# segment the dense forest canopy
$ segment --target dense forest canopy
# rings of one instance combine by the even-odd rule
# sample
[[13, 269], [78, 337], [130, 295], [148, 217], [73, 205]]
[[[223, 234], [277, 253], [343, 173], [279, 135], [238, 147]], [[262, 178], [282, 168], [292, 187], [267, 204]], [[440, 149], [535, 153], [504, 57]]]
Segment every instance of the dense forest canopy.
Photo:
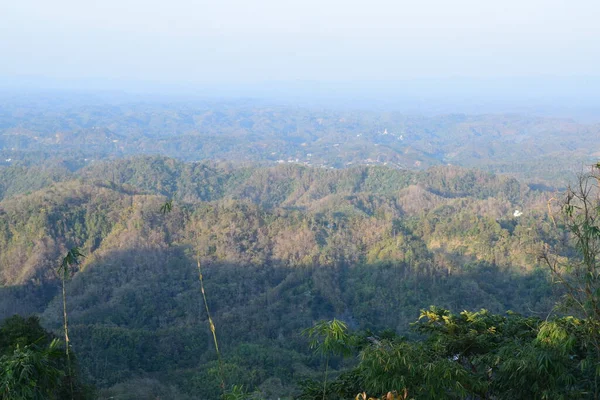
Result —
[[[0, 376], [0, 390], [13, 390], [20, 360], [42, 363], [54, 378], [37, 387], [37, 396], [60, 398], [71, 383], [79, 397], [134, 399], [277, 398], [326, 399], [382, 397], [393, 398], [587, 398], [594, 383], [593, 320], [560, 300], [573, 293], [573, 281], [561, 274], [563, 264], [581, 259], [581, 247], [568, 242], [581, 220], [558, 220], [565, 179], [574, 179], [573, 170], [597, 156], [598, 127], [565, 120], [509, 115], [414, 117], [393, 113], [303, 109], [252, 103], [89, 103], [64, 100], [3, 101], [0, 106], [0, 318], [8, 329], [22, 333], [0, 342], [4, 375]], [[580, 206], [575, 196], [566, 211], [578, 219]]]
[[[347, 322], [353, 330], [392, 330], [413, 337], [409, 324], [431, 303], [454, 310], [485, 308], [498, 314], [507, 310], [542, 316], [548, 314], [559, 294], [548, 282], [548, 273], [536, 259], [543, 245], [561, 240], [547, 213], [547, 203], [553, 194], [510, 178], [458, 167], [438, 167], [416, 172], [380, 166], [363, 166], [338, 170], [291, 165], [257, 167], [207, 163], [187, 163], [163, 157], [145, 157], [97, 163], [74, 171], [58, 163], [27, 167], [6, 167], [0, 214], [0, 315], [39, 313], [45, 326], [60, 333], [62, 309], [56, 268], [67, 249], [77, 246], [86, 256], [67, 285], [69, 296], [69, 330], [74, 350], [86, 375], [106, 396], [127, 393], [135, 399], [157, 392], [171, 398], [209, 398], [219, 394], [218, 371], [210, 337], [197, 286], [196, 253], [200, 251], [209, 302], [220, 337], [228, 383], [262, 391], [264, 397], [292, 395], [297, 389], [296, 382], [319, 377], [322, 359], [313, 355], [301, 331], [317, 320], [338, 318]], [[345, 360], [332, 359], [332, 370], [344, 369]], [[161, 213], [161, 206], [171, 198], [172, 212]]]
[[574, 120], [516, 115], [470, 115], [414, 116], [391, 112], [333, 110], [276, 105], [258, 101], [181, 101], [163, 102], [135, 99], [101, 103], [81, 96], [22, 96], [15, 98], [9, 97], [0, 98], [0, 164], [8, 165], [19, 162], [36, 163], [53, 158], [58, 154], [69, 159], [72, 167], [89, 164], [100, 159], [145, 154], [159, 154], [190, 161], [219, 160], [268, 164], [289, 163], [340, 168], [359, 164], [382, 165], [405, 169], [424, 169], [431, 166], [451, 164], [510, 174], [531, 180], [550, 182], [562, 187], [583, 164], [592, 164], [600, 150], [594, 143], [600, 132], [599, 125], [578, 123]]
[[598, 1], [428, 1], [132, 0], [70, 1], [0, 0], [0, 165], [0, 400], [600, 400], [600, 30]]
[[51, 333], [43, 329], [37, 317], [30, 317], [26, 318], [17, 315], [4, 319], [0, 325], [0, 399], [23, 400], [57, 400], [69, 398], [80, 400], [94, 398], [94, 388], [82, 382], [75, 357], [71, 357], [72, 364], [68, 368], [66, 355], [61, 348], [60, 341]]

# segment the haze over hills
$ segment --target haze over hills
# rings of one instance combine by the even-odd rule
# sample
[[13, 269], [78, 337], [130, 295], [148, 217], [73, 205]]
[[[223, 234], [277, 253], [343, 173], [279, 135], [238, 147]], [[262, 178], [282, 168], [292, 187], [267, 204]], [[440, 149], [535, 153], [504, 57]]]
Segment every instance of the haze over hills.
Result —
[[600, 132], [600, 125], [579, 123], [569, 119], [515, 115], [475, 115], [453, 114], [438, 116], [414, 116], [393, 112], [303, 108], [267, 104], [263, 101], [216, 102], [212, 101], [146, 102], [117, 101], [111, 104], [88, 99], [88, 104], [76, 97], [68, 97], [58, 100], [30, 97], [16, 99], [5, 98], [0, 105], [0, 162], [6, 166], [17, 163], [33, 164], [57, 157], [67, 159], [74, 165], [86, 165], [101, 159], [143, 154], [161, 154], [189, 161], [205, 160], [269, 164], [278, 163], [293, 163], [313, 166], [343, 168], [354, 165], [386, 165], [402, 169], [423, 169], [431, 166], [451, 164], [478, 168], [492, 172], [507, 173], [520, 178], [562, 186], [572, 174], [593, 161], [600, 151], [595, 144]]
[[0, 3], [0, 400], [458, 400], [600, 399], [600, 74], [599, 2], [554, 0], [453, 1], [245, 0], [104, 0], [100, 2], [19, 0]]
[[[373, 332], [387, 329], [416, 338], [409, 325], [422, 309], [434, 304], [455, 310], [487, 308], [492, 312], [516, 311], [528, 315], [547, 315], [562, 292], [551, 285], [538, 259], [541, 250], [564, 239], [548, 212], [549, 200], [585, 165], [595, 160], [600, 126], [568, 119], [508, 114], [418, 116], [395, 112], [294, 107], [249, 99], [235, 101], [110, 99], [71, 95], [3, 98], [0, 110], [0, 316], [40, 314], [43, 326], [58, 334], [61, 328], [61, 307], [56, 267], [67, 249], [77, 246], [86, 256], [68, 283], [70, 334], [84, 377], [99, 390], [100, 398], [217, 398], [219, 391], [218, 368], [205, 313], [200, 308], [195, 256], [200, 255], [213, 318], [218, 330], [227, 377], [234, 383], [260, 393], [261, 398], [293, 397], [301, 391], [299, 384], [318, 378], [322, 362], [314, 356], [300, 332], [317, 320], [340, 318], [353, 329]], [[335, 358], [330, 365], [335, 377], [356, 363]], [[173, 201], [173, 211], [165, 214], [160, 211], [167, 200]]]
[[490, 114], [518, 114], [576, 119], [577, 121], [595, 123], [600, 122], [600, 78], [592, 75], [552, 76], [525, 75], [521, 76], [468, 77], [440, 77], [402, 78], [391, 81], [379, 79], [375, 80], [356, 79], [347, 81], [333, 80], [327, 81], [306, 79], [252, 82], [174, 83], [128, 79], [51, 79], [41, 76], [20, 76], [3, 79], [0, 75], [0, 98], [18, 99], [51, 97], [56, 101], [61, 98], [76, 98], [80, 104], [126, 102], [174, 102], [203, 100], [212, 102], [235, 101], [252, 99], [257, 104], [275, 104], [307, 108], [378, 111], [430, 116], [461, 113], [473, 115]]

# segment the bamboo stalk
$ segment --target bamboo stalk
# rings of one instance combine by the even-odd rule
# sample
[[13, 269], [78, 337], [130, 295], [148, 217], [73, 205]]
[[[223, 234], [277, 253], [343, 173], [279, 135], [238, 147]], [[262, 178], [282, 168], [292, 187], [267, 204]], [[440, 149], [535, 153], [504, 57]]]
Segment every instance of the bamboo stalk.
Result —
[[197, 264], [198, 274], [200, 285], [202, 295], [209, 323], [209, 325], [213, 338], [215, 349], [217, 354], [219, 373], [221, 381], [220, 383], [223, 399], [226, 395], [225, 388], [225, 376], [224, 372], [222, 359], [218, 344], [218, 342], [215, 325], [211, 316], [210, 310], [208, 304], [206, 295], [204, 285], [199, 252], [197, 254]]
[[65, 284], [66, 278], [68, 271], [68, 267], [63, 264], [62, 287], [63, 316], [64, 325], [65, 347], [65, 351], [67, 359], [68, 368], [69, 374], [69, 379], [71, 399], [72, 400], [74, 399], [73, 378], [72, 368], [69, 347], [68, 325], [68, 321], [66, 301], [66, 293]]

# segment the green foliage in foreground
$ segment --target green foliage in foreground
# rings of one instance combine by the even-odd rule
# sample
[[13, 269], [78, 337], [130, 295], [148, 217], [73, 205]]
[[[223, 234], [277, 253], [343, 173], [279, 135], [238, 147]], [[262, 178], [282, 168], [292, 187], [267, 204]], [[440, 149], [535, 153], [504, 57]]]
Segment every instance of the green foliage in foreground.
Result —
[[[449, 166], [420, 173], [383, 168], [364, 167], [340, 171], [284, 165], [271, 168], [230, 168], [200, 164], [185, 164], [158, 156], [96, 164], [78, 173], [78, 179], [62, 182], [32, 193], [3, 200], [0, 205], [0, 316], [39, 313], [45, 326], [58, 334], [63, 329], [64, 307], [61, 301], [61, 281], [54, 272], [68, 250], [77, 246], [86, 256], [65, 280], [69, 336], [81, 364], [105, 398], [214, 399], [221, 395], [218, 362], [198, 280], [197, 253], [199, 249], [210, 314], [218, 331], [226, 386], [239, 385], [249, 392], [260, 391], [264, 398], [288, 398], [297, 392], [296, 382], [324, 376], [326, 357], [314, 354], [300, 332], [318, 320], [342, 319], [355, 329], [390, 330], [409, 335], [408, 327], [422, 308], [435, 304], [453, 310], [485, 308], [497, 313], [505, 310], [547, 312], [552, 306], [554, 294], [535, 258], [542, 245], [558, 240], [551, 221], [545, 217], [547, 195], [507, 178]], [[353, 362], [335, 355], [328, 360], [328, 375], [333, 378]], [[524, 210], [524, 216], [514, 217], [514, 209]], [[170, 201], [171, 211], [161, 207]]]
[[[378, 338], [371, 335], [357, 350], [360, 362], [351, 372], [353, 384], [347, 385], [347, 375], [340, 375], [341, 382], [334, 382], [329, 390], [324, 389], [321, 396], [313, 382], [306, 383], [300, 400], [352, 398], [359, 388], [357, 399], [366, 399], [368, 393], [376, 398], [454, 399], [600, 399], [600, 288], [600, 194], [598, 188], [600, 181], [600, 163], [590, 173], [579, 176], [578, 185], [569, 188], [554, 223], [564, 229], [575, 253], [570, 253], [568, 258], [562, 256], [566, 248], [556, 244], [551, 251], [546, 247], [540, 258], [545, 261], [557, 283], [565, 288], [565, 294], [559, 305], [576, 315], [541, 319], [510, 313], [504, 316], [492, 314], [485, 310], [478, 312], [465, 312], [455, 315], [444, 309], [435, 307], [422, 311], [419, 319], [411, 328], [422, 335], [422, 341], [408, 341], [402, 338]], [[352, 336], [344, 332], [335, 337], [345, 338], [348, 345]], [[328, 326], [327, 322], [317, 326]]]
[[64, 373], [55, 365], [61, 354], [56, 338], [47, 348], [35, 349], [30, 346], [21, 347], [17, 345], [11, 355], [0, 358], [0, 398], [5, 399], [20, 400], [47, 399], [58, 398], [57, 393]]
[[[474, 322], [457, 319], [442, 332], [407, 328], [422, 308], [435, 304], [450, 310], [487, 308], [493, 314], [508, 310], [545, 316], [563, 290], [554, 291], [547, 281], [549, 274], [536, 259], [540, 251], [561, 241], [564, 234], [547, 215], [548, 193], [533, 190], [513, 180], [455, 168], [436, 169], [420, 174], [375, 167], [338, 171], [291, 167], [226, 170], [199, 165], [180, 165], [168, 159], [148, 158], [98, 166], [76, 181], [60, 183], [37, 192], [0, 202], [0, 315], [39, 312], [47, 327], [58, 333], [66, 309], [60, 298], [60, 282], [53, 273], [65, 250], [77, 244], [86, 255], [70, 280], [63, 274], [68, 301], [69, 332], [80, 362], [105, 399], [214, 399], [222, 397], [221, 381], [227, 382], [225, 396], [246, 399], [251, 392], [263, 399], [290, 398], [299, 392], [297, 382], [301, 382], [303, 398], [349, 398], [386, 395], [389, 390], [407, 398], [483, 396], [512, 388], [510, 379], [538, 383], [530, 388], [534, 397], [546, 389], [555, 372], [540, 375], [535, 361], [542, 354], [562, 371], [563, 387], [590, 377], [553, 361], [561, 356], [540, 353], [540, 320], [511, 334], [502, 317], [486, 314]], [[342, 320], [354, 329], [378, 331], [387, 327], [410, 338], [402, 340], [393, 335], [350, 335]], [[203, 307], [196, 266], [199, 252], [212, 318]], [[301, 330], [320, 320], [333, 320], [313, 327], [316, 355]], [[211, 317], [219, 330], [220, 367], [210, 331]], [[576, 355], [585, 371], [591, 371], [596, 355]], [[574, 260], [576, 245], [558, 253], [559, 260]], [[573, 386], [568, 398], [588, 389]], [[577, 348], [586, 350], [592, 341], [578, 341]], [[502, 332], [497, 337], [486, 331], [491, 327]], [[350, 348], [358, 358], [342, 357]], [[593, 327], [577, 318], [576, 326]], [[524, 210], [523, 216], [515, 217], [514, 210]], [[519, 347], [507, 344], [520, 338]], [[37, 299], [45, 287], [44, 302]]]
[[586, 322], [573, 317], [559, 318], [547, 321], [510, 312], [505, 315], [492, 314], [485, 310], [453, 314], [444, 309], [433, 307], [422, 311], [419, 320], [411, 327], [422, 335], [422, 340], [412, 340], [387, 334], [380, 336], [362, 333], [345, 333], [345, 346], [353, 346], [359, 361], [356, 366], [342, 373], [323, 390], [322, 383], [312, 380], [302, 382], [302, 393], [297, 397], [301, 400], [324, 399], [352, 399], [363, 393], [378, 398], [443, 399], [575, 399], [593, 398], [597, 396], [596, 366], [599, 361], [586, 345], [587, 329]]
[[44, 330], [36, 317], [23, 318], [19, 316], [14, 316], [5, 320], [0, 327], [0, 400], [55, 400], [70, 398], [81, 400], [93, 398], [93, 393], [90, 387], [83, 385], [76, 373], [76, 369], [71, 369], [60, 341]]

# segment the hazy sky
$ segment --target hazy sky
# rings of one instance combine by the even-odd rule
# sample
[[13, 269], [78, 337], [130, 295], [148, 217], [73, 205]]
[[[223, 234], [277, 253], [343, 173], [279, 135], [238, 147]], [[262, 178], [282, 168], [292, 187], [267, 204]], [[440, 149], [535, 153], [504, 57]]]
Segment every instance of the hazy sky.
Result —
[[301, 80], [328, 81], [387, 81], [453, 77], [484, 78], [520, 76], [567, 77], [597, 76], [600, 63], [600, 2], [596, 0], [398, 0], [394, 1], [370, 0], [212, 0], [0, 0], [0, 77], [7, 78], [32, 75], [60, 79], [101, 79], [144, 80], [167, 83], [188, 83], [255, 82]]

